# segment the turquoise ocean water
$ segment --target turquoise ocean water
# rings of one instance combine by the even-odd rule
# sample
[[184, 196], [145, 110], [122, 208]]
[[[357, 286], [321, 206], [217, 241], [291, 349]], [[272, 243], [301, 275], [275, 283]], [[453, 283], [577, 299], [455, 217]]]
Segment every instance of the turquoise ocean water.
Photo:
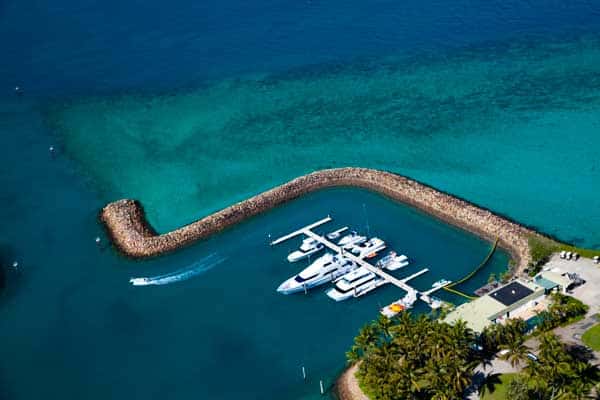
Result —
[[[162, 2], [66, 1], [58, 3], [0, 1], [0, 138], [0, 260], [6, 272], [0, 303], [0, 393], [6, 399], [87, 398], [317, 399], [319, 378], [329, 386], [344, 364], [344, 353], [360, 325], [377, 316], [377, 308], [403, 295], [395, 288], [384, 288], [358, 301], [334, 304], [319, 289], [306, 296], [277, 296], [276, 286], [299, 269], [284, 260], [294, 241], [273, 250], [266, 245], [268, 234], [280, 235], [331, 212], [336, 222], [379, 235], [414, 259], [401, 276], [428, 266], [432, 271], [413, 282], [421, 290], [442, 277], [456, 279], [480, 263], [491, 244], [372, 193], [344, 188], [316, 192], [175, 254], [139, 263], [124, 259], [111, 250], [96, 215], [105, 203], [125, 196], [143, 201], [152, 224], [160, 231], [171, 229], [299, 175], [320, 168], [354, 165], [384, 169], [408, 175], [579, 245], [600, 248], [600, 203], [595, 186], [600, 180], [600, 96], [600, 4], [593, 1], [471, 1], [437, 2], [280, 1]], [[194, 270], [189, 280], [155, 287], [132, 287], [128, 278], [165, 274], [181, 269]], [[499, 251], [483, 273], [461, 288], [469, 292], [506, 267], [507, 255]], [[307, 368], [308, 382], [301, 381], [301, 365]]]

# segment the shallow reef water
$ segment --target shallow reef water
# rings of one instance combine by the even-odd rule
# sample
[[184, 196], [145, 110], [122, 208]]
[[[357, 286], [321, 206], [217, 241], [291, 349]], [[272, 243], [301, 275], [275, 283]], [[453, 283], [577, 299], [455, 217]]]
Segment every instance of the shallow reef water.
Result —
[[450, 50], [440, 55], [418, 55], [362, 60], [353, 64], [316, 66], [279, 73], [216, 81], [198, 88], [154, 95], [134, 94], [71, 99], [62, 103], [54, 103], [45, 111], [47, 120], [65, 150], [106, 195], [106, 201], [124, 197], [141, 200], [153, 225], [160, 231], [171, 229], [314, 169], [343, 166], [361, 166], [383, 169], [406, 175], [469, 200], [567, 241], [593, 247], [600, 243], [600, 237], [594, 228], [600, 221], [600, 199], [595, 194], [595, 182], [600, 181], [600, 134], [600, 40], [593, 35], [546, 42], [533, 39]]

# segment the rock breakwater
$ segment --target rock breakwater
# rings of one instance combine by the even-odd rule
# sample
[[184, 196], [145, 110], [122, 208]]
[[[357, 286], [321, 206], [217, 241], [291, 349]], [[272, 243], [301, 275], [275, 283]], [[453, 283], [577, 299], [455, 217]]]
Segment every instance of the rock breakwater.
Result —
[[528, 239], [532, 235], [538, 235], [534, 231], [480, 207], [403, 176], [383, 171], [361, 168], [336, 168], [317, 171], [294, 179], [289, 182], [226, 208], [183, 227], [164, 234], [157, 234], [146, 221], [142, 207], [138, 202], [131, 200], [120, 200], [109, 204], [102, 209], [100, 216], [117, 248], [125, 255], [136, 258], [152, 257], [176, 250], [193, 242], [202, 239], [240, 222], [307, 193], [324, 188], [338, 186], [360, 187], [378, 192], [398, 201], [408, 204], [451, 224], [455, 225], [491, 241], [498, 238], [500, 246], [508, 251], [516, 262], [517, 272], [521, 272], [531, 260]]

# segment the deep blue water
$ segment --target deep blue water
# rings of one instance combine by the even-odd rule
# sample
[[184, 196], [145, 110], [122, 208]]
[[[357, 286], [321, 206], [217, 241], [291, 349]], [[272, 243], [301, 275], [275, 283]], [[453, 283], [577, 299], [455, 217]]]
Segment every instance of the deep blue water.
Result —
[[[106, 239], [96, 219], [99, 208], [119, 193], [102, 187], [60, 148], [53, 158], [46, 149], [57, 141], [42, 112], [49, 104], [79, 95], [166, 91], [199, 86], [216, 79], [268, 74], [330, 63], [328, 70], [357, 60], [416, 53], [435, 54], [527, 37], [540, 41], [600, 33], [600, 1], [465, 1], [427, 2], [409, 1], [328, 1], [182, 2], [0, 1], [0, 138], [0, 256], [4, 266], [19, 260], [19, 271], [10, 270], [0, 307], [0, 393], [6, 399], [73, 398], [205, 398], [209, 399], [260, 398], [316, 398], [318, 376], [330, 383], [343, 364], [343, 354], [360, 324], [374, 317], [378, 306], [399, 296], [391, 287], [357, 302], [338, 305], [327, 301], [320, 292], [306, 297], [276, 297], [272, 289], [293, 271], [282, 261], [287, 247], [272, 251], [264, 246], [263, 235], [269, 231], [283, 232], [334, 208], [343, 219], [362, 226], [365, 218], [352, 212], [367, 203], [372, 229], [415, 258], [415, 265], [427, 265], [436, 270], [415, 283], [424, 287], [441, 276], [456, 278], [481, 260], [489, 245], [377, 196], [360, 192], [333, 191], [306, 198], [175, 255], [137, 264], [123, 259], [106, 247]], [[217, 250], [231, 261], [184, 283], [156, 288], [133, 288], [126, 283], [130, 276], [160, 274], [189, 265]], [[575, 221], [568, 235], [585, 238], [588, 225]], [[305, 385], [299, 380], [299, 364], [306, 363], [311, 380]], [[500, 253], [489, 268], [501, 271], [506, 261]], [[464, 290], [473, 289], [488, 278], [483, 275]], [[511, 192], [509, 179], [498, 183], [506, 193]], [[102, 236], [104, 251], [93, 244], [95, 236]], [[575, 190], [564, 194], [566, 201], [581, 195]], [[528, 143], [527, 147], [544, 150], [544, 144]], [[22, 86], [24, 95], [17, 96], [12, 88]], [[460, 189], [468, 190], [469, 183], [463, 180]], [[507, 202], [499, 194], [496, 203]]]
[[185, 0], [173, 2], [65, 0], [60, 2], [3, 0], [0, 4], [0, 46], [3, 60], [0, 66], [0, 85], [8, 96], [15, 85], [22, 85], [27, 92], [41, 95], [89, 92], [109, 92], [126, 88], [149, 89], [170, 89], [206, 79], [246, 73], [261, 73], [326, 62], [343, 62], [356, 57], [377, 56], [402, 52], [445, 49], [514, 37], [545, 35], [561, 36], [597, 30], [600, 25], [600, 2], [588, 0], [561, 1], [533, 0], [529, 1], [439, 0], [427, 2], [412, 0], [400, 2], [392, 0], [361, 1], [321, 0], [286, 1], [197, 1]]

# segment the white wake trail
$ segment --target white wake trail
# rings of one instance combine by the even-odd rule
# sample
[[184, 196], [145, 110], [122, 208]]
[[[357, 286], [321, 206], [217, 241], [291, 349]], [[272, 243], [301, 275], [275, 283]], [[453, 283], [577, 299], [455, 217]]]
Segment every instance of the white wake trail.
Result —
[[170, 273], [149, 277], [130, 278], [129, 282], [135, 286], [164, 285], [186, 280], [203, 273], [211, 269], [225, 261], [226, 257], [216, 257], [216, 253], [214, 253], [186, 267]]

